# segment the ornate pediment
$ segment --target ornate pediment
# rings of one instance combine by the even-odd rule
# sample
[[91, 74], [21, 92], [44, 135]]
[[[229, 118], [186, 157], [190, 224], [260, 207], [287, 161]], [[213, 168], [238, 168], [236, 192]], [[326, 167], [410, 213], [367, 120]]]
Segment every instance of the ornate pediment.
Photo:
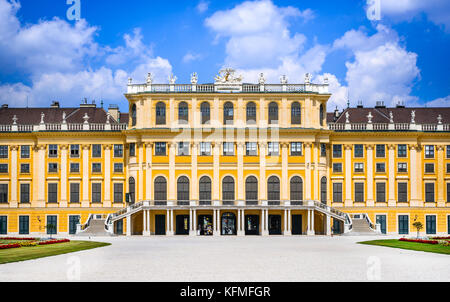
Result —
[[236, 76], [235, 74], [235, 70], [231, 68], [226, 68], [221, 70], [220, 69], [219, 75], [215, 77], [215, 83], [218, 84], [238, 84], [242, 83], [242, 76]]

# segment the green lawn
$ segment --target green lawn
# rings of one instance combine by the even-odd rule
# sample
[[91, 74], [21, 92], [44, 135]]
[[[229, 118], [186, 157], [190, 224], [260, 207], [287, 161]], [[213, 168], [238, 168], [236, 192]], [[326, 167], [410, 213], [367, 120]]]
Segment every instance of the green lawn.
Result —
[[0, 264], [16, 262], [29, 260], [46, 257], [69, 253], [85, 250], [107, 246], [111, 243], [94, 242], [88, 241], [70, 241], [72, 242], [47, 245], [32, 247], [26, 247], [16, 248], [4, 250], [0, 250]]
[[396, 239], [389, 240], [377, 240], [361, 242], [357, 242], [360, 244], [372, 245], [389, 247], [396, 248], [412, 250], [428, 252], [444, 254], [450, 254], [450, 246], [444, 246], [439, 244], [437, 245], [421, 243], [411, 242], [400, 241]]

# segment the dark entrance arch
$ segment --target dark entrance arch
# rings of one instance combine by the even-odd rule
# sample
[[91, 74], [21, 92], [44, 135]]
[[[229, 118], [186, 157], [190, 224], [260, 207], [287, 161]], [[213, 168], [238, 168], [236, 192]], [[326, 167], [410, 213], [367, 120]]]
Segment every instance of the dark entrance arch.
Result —
[[236, 235], [236, 216], [235, 214], [230, 212], [225, 212], [227, 213], [222, 214], [221, 221], [221, 235]]
[[245, 235], [259, 235], [259, 216], [257, 215], [245, 215]]
[[269, 229], [269, 235], [280, 235], [282, 234], [282, 230], [281, 223], [282, 222], [281, 215], [268, 215]]

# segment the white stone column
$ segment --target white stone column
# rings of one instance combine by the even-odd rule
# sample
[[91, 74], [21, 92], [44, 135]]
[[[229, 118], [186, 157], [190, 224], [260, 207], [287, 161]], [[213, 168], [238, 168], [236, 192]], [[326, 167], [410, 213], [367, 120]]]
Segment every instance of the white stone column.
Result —
[[103, 193], [104, 198], [103, 207], [110, 207], [112, 206], [111, 197], [111, 153], [112, 145], [105, 145], [103, 146], [104, 150], [104, 157], [105, 155], [104, 164], [105, 162], [104, 173], [105, 177], [104, 184], [104, 195]]
[[264, 212], [265, 212], [264, 217], [265, 215], [264, 222], [264, 234], [262, 234], [266, 236], [269, 235], [268, 228], [268, 209], [265, 209]]
[[374, 206], [374, 199], [373, 188], [374, 176], [373, 169], [374, 165], [373, 158], [373, 153], [374, 145], [366, 145], [367, 153], [367, 199], [366, 204], [369, 208]]
[[241, 211], [242, 210], [238, 209], [238, 217], [237, 230], [237, 234], [238, 236], [242, 236], [241, 225]]
[[345, 174], [344, 178], [345, 186], [345, 207], [349, 207], [353, 206], [352, 193], [352, 180], [351, 176], [352, 170], [352, 145], [344, 145], [345, 153]]
[[193, 225], [194, 235], [197, 235], [197, 232], [198, 228], [197, 230], [198, 225], [197, 220], [197, 212], [195, 208], [193, 211]]
[[315, 217], [314, 218], [315, 214], [315, 210], [313, 210], [315, 209], [311, 210], [311, 226], [310, 235], [315, 235], [315, 225], [314, 221]]
[[18, 206], [18, 176], [17, 178], [18, 170], [18, 152], [19, 146], [10, 146], [11, 152], [11, 165], [10, 169], [11, 177], [11, 194], [10, 207], [14, 207], [13, 208]]
[[289, 236], [292, 235], [292, 220], [291, 211], [292, 210], [288, 209], [287, 214], [287, 223], [288, 227], [287, 230], [287, 234], [285, 234]]
[[308, 142], [304, 144], [305, 146], [305, 200], [307, 201], [312, 199], [312, 195], [311, 174], [311, 151], [312, 143]]
[[289, 181], [288, 176], [288, 155], [289, 143], [281, 143], [280, 146], [282, 150], [281, 149], [282, 157], [282, 169], [281, 190], [281, 199], [288, 202], [289, 198], [288, 185]]
[[194, 229], [194, 224], [195, 226], [194, 220], [193, 211], [191, 208], [189, 211], [189, 216], [190, 214], [189, 219], [190, 225], [189, 234], [190, 236], [194, 236], [196, 235]]
[[388, 205], [390, 207], [395, 207], [396, 205], [395, 190], [396, 192], [395, 185], [395, 175], [396, 171], [395, 166], [395, 145], [391, 144], [389, 145], [388, 146], [388, 155], [389, 159], [388, 164], [389, 165], [388, 170]]
[[143, 215], [143, 234], [141, 235], [146, 236], [147, 234], [147, 217], [146, 212], [148, 211], [144, 210], [142, 211]]
[[326, 229], [325, 234], [328, 236], [332, 235], [331, 234], [331, 219], [330, 215], [326, 215]]
[[217, 228], [218, 230], [217, 223], [217, 214], [215, 209], [213, 209], [213, 235], [216, 236], [217, 234]]
[[171, 232], [170, 230], [170, 235], [174, 235], [175, 234], [174, 227], [174, 212], [173, 214], [174, 210], [172, 208], [170, 211], [170, 226]]
[[153, 143], [147, 143], [145, 144], [146, 150], [146, 199], [148, 200], [152, 200], [152, 190], [153, 186], [152, 179], [152, 159], [153, 151], [152, 153], [153, 147]]
[[89, 186], [90, 182], [89, 177], [89, 173], [90, 169], [89, 164], [89, 155], [90, 145], [82, 145], [82, 151], [83, 173], [82, 180], [83, 192], [82, 197], [83, 195], [81, 207], [86, 208], [90, 206], [89, 191]]
[[138, 149], [138, 155], [139, 157], [137, 162], [139, 163], [138, 175], [139, 181], [137, 182], [138, 186], [137, 190], [138, 194], [137, 199], [139, 202], [144, 200], [144, 179], [143, 166], [145, 165], [144, 158], [144, 144], [141, 142], [135, 145]]
[[313, 188], [314, 186], [314, 195], [313, 199], [316, 200], [320, 200], [319, 193], [320, 182], [319, 177], [318, 162], [319, 164], [319, 149], [320, 143], [316, 141], [313, 146], [313, 159], [312, 168], [314, 169], [313, 174], [314, 178], [313, 182], [314, 182]]
[[237, 142], [237, 170], [238, 168], [237, 175], [237, 193], [238, 205], [244, 205], [245, 196], [244, 175], [244, 162], [243, 164], [244, 149], [245, 143], [241, 142]]
[[168, 193], [168, 198], [169, 202], [174, 202], [176, 199], [176, 188], [175, 169], [175, 165], [176, 147], [177, 143], [169, 143], [169, 172]]
[[150, 214], [150, 210], [145, 211], [147, 212], [147, 227], [148, 233], [147, 233], [149, 237], [151, 234], [151, 225], [150, 216], [151, 218]]
[[443, 145], [438, 145], [437, 148], [437, 156], [438, 160], [437, 167], [437, 206], [440, 207], [445, 207], [445, 202], [444, 193], [446, 189], [444, 185], [445, 185], [444, 177], [445, 173], [444, 160], [444, 150], [445, 146]]
[[418, 145], [409, 145], [410, 152], [409, 156], [410, 156], [409, 170], [410, 174], [410, 183], [409, 181], [410, 189], [410, 196], [408, 196], [409, 201], [411, 206], [416, 206], [419, 202], [420, 197], [419, 199], [417, 192], [417, 187], [420, 182], [417, 177], [418, 173], [417, 168], [417, 153]]
[[61, 159], [61, 182], [60, 180], [61, 188], [60, 187], [61, 194], [60, 207], [64, 208], [68, 206], [67, 191], [68, 169], [68, 145], [61, 145], [60, 147]]
[[131, 236], [132, 234], [132, 220], [131, 215], [130, 215], [126, 217], [126, 236]]
[[39, 146], [38, 147], [38, 166], [37, 164], [38, 170], [38, 202], [37, 207], [45, 207], [46, 200], [45, 191], [45, 187], [46, 181], [45, 177], [46, 167], [46, 162], [45, 158], [46, 152], [46, 147], [45, 145], [41, 145]]
[[171, 230], [170, 229], [171, 224], [170, 221], [170, 211], [168, 208], [166, 211], [166, 234], [167, 236], [170, 235]]

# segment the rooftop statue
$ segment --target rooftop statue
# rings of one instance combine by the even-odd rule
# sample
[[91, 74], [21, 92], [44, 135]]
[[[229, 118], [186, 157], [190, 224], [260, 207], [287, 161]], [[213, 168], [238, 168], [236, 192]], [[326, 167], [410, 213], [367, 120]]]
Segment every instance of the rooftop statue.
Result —
[[243, 78], [242, 76], [237, 77], [236, 75], [235, 77], [235, 70], [231, 68], [228, 68], [220, 70], [219, 75], [215, 77], [215, 82], [218, 83], [223, 83], [223, 84], [227, 83], [234, 84], [241, 83]]
[[194, 72], [191, 76], [191, 84], [196, 85], [198, 82], [198, 77], [196, 72]]

